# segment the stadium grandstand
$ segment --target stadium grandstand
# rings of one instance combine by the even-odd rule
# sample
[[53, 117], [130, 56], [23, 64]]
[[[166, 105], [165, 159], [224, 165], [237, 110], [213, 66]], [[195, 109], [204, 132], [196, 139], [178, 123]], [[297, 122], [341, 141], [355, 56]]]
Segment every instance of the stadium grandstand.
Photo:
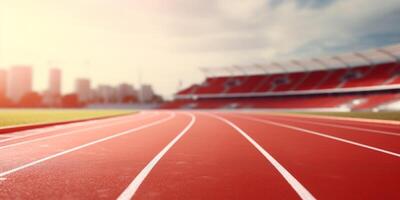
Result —
[[176, 93], [173, 101], [165, 103], [161, 107], [167, 109], [179, 108], [184, 109], [227, 109], [240, 108], [247, 109], [256, 108], [275, 109], [326, 110], [337, 111], [370, 110], [376, 111], [400, 109], [400, 44], [390, 46], [358, 52], [348, 53], [331, 57], [315, 58], [304, 60], [294, 60], [283, 62], [277, 62], [266, 65], [238, 66], [214, 68], [200, 68], [207, 78], [200, 84], [195, 84]]

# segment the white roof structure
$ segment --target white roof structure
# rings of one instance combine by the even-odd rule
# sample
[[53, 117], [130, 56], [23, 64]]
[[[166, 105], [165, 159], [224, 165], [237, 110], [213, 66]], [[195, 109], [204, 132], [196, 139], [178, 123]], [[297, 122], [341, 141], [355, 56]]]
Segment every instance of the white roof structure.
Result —
[[348, 67], [365, 66], [373, 65], [385, 62], [400, 62], [400, 44], [396, 44], [394, 45], [388, 46], [381, 48], [372, 49], [364, 51], [347, 53], [328, 57], [314, 58], [303, 60], [292, 60], [284, 62], [273, 62], [269, 64], [258, 64], [241, 66], [237, 65], [226, 67], [201, 67], [200, 69], [207, 77], [228, 76], [241, 76], [246, 75], [267, 74], [282, 73], [302, 71], [312, 71], [324, 69], [332, 69]]

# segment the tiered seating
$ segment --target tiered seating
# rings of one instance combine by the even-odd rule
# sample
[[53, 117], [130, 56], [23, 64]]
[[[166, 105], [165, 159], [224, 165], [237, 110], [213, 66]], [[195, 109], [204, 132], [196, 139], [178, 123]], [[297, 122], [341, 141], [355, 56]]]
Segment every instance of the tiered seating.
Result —
[[229, 93], [244, 93], [253, 92], [255, 87], [265, 78], [266, 78], [266, 75], [256, 75], [252, 76], [248, 76], [246, 80], [239, 85], [228, 88], [230, 89], [226, 92]]
[[331, 73], [327, 75], [328, 77], [324, 82], [320, 83], [320, 85], [315, 89], [329, 89], [338, 88], [342, 82], [344, 77], [348, 71], [348, 69], [337, 69], [327, 73]]
[[190, 86], [190, 87], [180, 91], [176, 94], [180, 95], [184, 95], [191, 94], [195, 93], [197, 88], [198, 88], [198, 85], [194, 85]]
[[382, 64], [371, 67], [370, 66], [357, 68], [351, 71], [356, 71], [361, 72], [363, 76], [358, 78], [350, 79], [352, 80], [347, 80], [343, 87], [345, 88], [358, 87], [366, 87], [370, 86], [381, 85], [391, 77], [390, 71], [391, 73], [397, 65], [393, 63], [384, 63], [386, 64]]
[[197, 88], [196, 93], [197, 94], [211, 94], [220, 93], [224, 91], [224, 83], [231, 77], [218, 77], [214, 78], [207, 78], [205, 82], [200, 86]]
[[275, 91], [287, 91], [292, 90], [302, 79], [303, 81], [303, 77], [306, 76], [306, 73], [302, 72], [297, 72], [299, 73], [291, 73], [287, 75], [288, 82], [286, 82], [286, 84], [275, 85], [277, 86], [272, 90]]
[[[370, 109], [397, 98], [400, 99], [399, 92], [392, 94], [365, 94], [366, 90], [358, 92], [353, 90], [348, 92], [352, 92], [352, 94], [347, 94], [341, 93], [339, 89], [366, 87], [375, 87], [374, 89], [396, 90], [396, 88], [391, 87], [386, 88], [376, 87], [377, 86], [400, 84], [400, 64], [389, 62], [371, 66], [350, 67], [327, 70], [323, 70], [303, 72], [273, 74], [265, 75], [231, 76], [207, 78], [202, 85], [194, 85], [186, 89], [179, 92], [178, 95], [197, 95], [200, 100], [196, 101], [188, 100], [179, 100], [163, 105], [163, 108], [201, 108], [205, 109], [224, 108], [321, 108], [331, 108], [343, 105], [357, 109]], [[243, 98], [226, 98], [222, 99], [210, 96], [205, 100], [203, 94], [228, 94], [226, 95], [239, 94], [241, 95], [245, 93], [251, 97]], [[278, 92], [294, 91], [298, 92], [312, 90], [314, 95], [290, 96], [286, 93], [280, 93]], [[336, 96], [328, 96], [324, 93], [318, 93], [318, 90], [324, 90], [326, 93], [326, 89], [335, 89]], [[265, 97], [258, 97], [261, 95], [275, 94]]]
[[323, 70], [307, 72], [286, 73], [266, 75], [256, 75], [229, 77], [219, 77], [207, 78], [203, 84], [199, 86], [193, 86], [179, 92], [178, 95], [203, 94], [214, 94], [227, 93], [231, 94], [240, 93], [263, 93], [270, 92], [297, 91], [345, 88], [368, 87], [386, 85], [400, 84], [400, 64], [392, 63], [385, 63], [374, 66], [365, 66], [346, 68], [342, 68], [330, 70]]
[[[383, 94], [378, 94], [362, 95], [354, 94], [334, 96], [313, 96], [291, 97], [277, 97], [255, 98], [227, 99], [201, 99], [196, 101], [188, 100], [178, 100], [164, 104], [161, 108], [167, 109], [178, 108], [194, 108], [207, 109], [228, 108], [232, 106], [236, 108], [257, 108], [280, 109], [294, 109], [317, 108], [336, 108], [345, 105], [349, 105], [349, 108], [356, 110], [360, 110], [371, 109], [383, 104], [391, 102], [395, 100], [400, 100], [400, 93], [385, 93]], [[363, 103], [354, 106], [353, 100], [357, 99], [361, 99]]]
[[248, 76], [236, 76], [232, 77], [225, 82], [224, 85], [225, 90], [223, 90], [227, 93], [238, 93], [238, 92], [234, 90], [236, 90], [242, 86], [247, 80], [250, 77]]
[[250, 108], [265, 108], [280, 109], [287, 108], [291, 109], [300, 108], [328, 108], [337, 107], [349, 101], [355, 97], [345, 97], [341, 96], [341, 97], [330, 96], [328, 97], [286, 97], [267, 99], [251, 100], [247, 100], [240, 103], [241, 107]]
[[369, 95], [364, 97], [364, 102], [352, 108], [355, 109], [361, 110], [364, 109], [370, 109], [383, 104], [386, 103], [393, 101], [397, 99], [400, 99], [400, 97], [398, 93], [392, 93], [388, 94], [379, 94]]
[[187, 100], [180, 100], [168, 103], [163, 105], [162, 108], [167, 109], [174, 108], [194, 108], [188, 105], [196, 105], [195, 108], [208, 109], [222, 108], [226, 108], [232, 105], [237, 105], [238, 108], [270, 108], [274, 109], [291, 108], [328, 108], [337, 107], [350, 101], [355, 98], [358, 98], [358, 96], [350, 95], [348, 96], [325, 96], [303, 97], [285, 97], [263, 98], [226, 99], [203, 99], [195, 101]]
[[398, 75], [393, 79], [394, 80], [389, 83], [390, 84], [400, 84], [400, 75]]
[[306, 90], [315, 89], [315, 88], [328, 74], [328, 72], [326, 71], [311, 71], [313, 72], [308, 72], [308, 74], [305, 80], [298, 85], [294, 90]]
[[262, 85], [261, 85], [257, 88], [255, 88], [254, 92], [267, 92], [272, 90], [273, 88], [272, 86], [274, 82], [285, 77], [285, 75], [281, 74], [274, 74], [267, 77], [267, 78], [263, 80]]
[[400, 84], [400, 64], [396, 64], [394, 68], [392, 72], [391, 70], [392, 78], [389, 82], [386, 83], [389, 84]]

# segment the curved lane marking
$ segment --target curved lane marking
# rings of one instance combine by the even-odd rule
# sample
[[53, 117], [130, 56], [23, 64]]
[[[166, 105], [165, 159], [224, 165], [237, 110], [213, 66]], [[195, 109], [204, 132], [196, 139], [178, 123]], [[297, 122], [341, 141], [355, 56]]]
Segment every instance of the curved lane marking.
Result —
[[174, 113], [170, 113], [168, 117], [152, 122], [148, 124], [144, 125], [131, 129], [106, 137], [99, 139], [93, 141], [82, 145], [77, 146], [73, 148], [57, 153], [43, 158], [23, 165], [0, 173], [0, 178], [11, 174], [27, 168], [55, 158], [75, 151], [103, 142], [109, 140], [125, 135], [133, 133], [147, 128], [161, 124], [173, 118], [175, 118], [176, 114]]
[[168, 151], [184, 134], [188, 132], [191, 127], [193, 126], [196, 121], [196, 116], [191, 113], [184, 113], [191, 117], [191, 120], [187, 126], [169, 143], [150, 161], [134, 179], [128, 186], [120, 195], [117, 199], [120, 200], [128, 200], [132, 198], [142, 183], [151, 171], [160, 160]]
[[232, 122], [228, 120], [223, 117], [213, 114], [207, 114], [224, 122], [230, 126], [238, 132], [245, 138], [264, 156], [278, 171], [300, 197], [301, 199], [306, 200], [315, 200], [316, 198], [288, 171], [270, 154], [261, 146], [244, 131], [235, 124]]

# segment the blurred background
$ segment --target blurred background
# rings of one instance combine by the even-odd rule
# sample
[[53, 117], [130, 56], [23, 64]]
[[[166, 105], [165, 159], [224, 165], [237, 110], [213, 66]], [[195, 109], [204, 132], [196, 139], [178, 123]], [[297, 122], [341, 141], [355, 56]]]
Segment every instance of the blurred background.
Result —
[[400, 33], [400, 2], [396, 0], [377, 1], [369, 0], [350, 0], [346, 1], [330, 0], [217, 0], [209, 1], [181, 0], [155, 1], [123, 0], [119, 1], [101, 0], [69, 0], [51, 1], [16, 0], [0, 2], [0, 107], [65, 107], [114, 108], [253, 109], [267, 109], [343, 111], [378, 111], [398, 109], [399, 89], [399, 53]]

